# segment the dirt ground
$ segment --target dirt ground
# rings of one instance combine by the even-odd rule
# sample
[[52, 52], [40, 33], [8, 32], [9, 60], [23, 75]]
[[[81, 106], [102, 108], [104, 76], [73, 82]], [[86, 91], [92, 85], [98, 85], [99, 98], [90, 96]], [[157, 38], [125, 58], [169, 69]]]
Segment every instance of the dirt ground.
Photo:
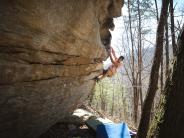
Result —
[[89, 128], [85, 125], [77, 126], [73, 124], [60, 123], [56, 123], [56, 124], [52, 126], [49, 130], [40, 136], [39, 138], [95, 138], [95, 134], [92, 130], [88, 129]]

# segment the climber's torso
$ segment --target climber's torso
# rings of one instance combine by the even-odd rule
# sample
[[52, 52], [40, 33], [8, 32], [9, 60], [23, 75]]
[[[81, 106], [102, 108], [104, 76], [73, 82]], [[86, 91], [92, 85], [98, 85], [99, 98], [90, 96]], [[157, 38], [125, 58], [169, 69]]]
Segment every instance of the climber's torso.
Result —
[[122, 64], [120, 62], [116, 61], [116, 64], [111, 64], [113, 65], [109, 66], [107, 73], [107, 75], [108, 77], [112, 77], [117, 71], [117, 70]]

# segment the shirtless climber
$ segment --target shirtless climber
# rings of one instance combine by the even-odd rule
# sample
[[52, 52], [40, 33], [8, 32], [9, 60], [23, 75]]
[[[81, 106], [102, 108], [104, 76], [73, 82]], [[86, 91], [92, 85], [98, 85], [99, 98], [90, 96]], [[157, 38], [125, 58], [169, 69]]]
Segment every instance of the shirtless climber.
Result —
[[106, 77], [111, 77], [116, 73], [118, 68], [122, 66], [121, 60], [122, 61], [125, 59], [123, 58], [125, 57], [121, 56], [118, 58], [116, 57], [114, 49], [112, 47], [108, 50], [110, 58], [110, 59], [112, 63], [113, 64], [109, 66], [107, 70], [103, 70], [103, 73], [96, 77], [95, 78], [95, 79], [97, 82], [103, 78]]

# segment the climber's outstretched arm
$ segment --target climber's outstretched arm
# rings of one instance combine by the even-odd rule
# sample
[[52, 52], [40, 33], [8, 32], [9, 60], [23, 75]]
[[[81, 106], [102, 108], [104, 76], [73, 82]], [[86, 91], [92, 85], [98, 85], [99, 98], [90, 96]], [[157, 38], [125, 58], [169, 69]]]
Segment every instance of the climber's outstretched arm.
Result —
[[111, 50], [110, 48], [109, 53], [110, 59], [113, 64], [116, 64], [113, 58], [111, 51]]
[[114, 57], [115, 60], [119, 59], [116, 57], [114, 49], [111, 47], [111, 52]]
[[117, 64], [116, 61], [118, 58], [116, 57], [114, 49], [111, 47], [110, 51], [109, 49], [109, 54], [111, 62], [115, 65]]

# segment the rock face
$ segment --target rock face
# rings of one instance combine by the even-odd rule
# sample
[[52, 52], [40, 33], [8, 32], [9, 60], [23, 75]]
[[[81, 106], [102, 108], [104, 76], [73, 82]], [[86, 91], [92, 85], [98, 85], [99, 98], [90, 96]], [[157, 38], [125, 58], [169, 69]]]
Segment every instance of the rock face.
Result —
[[23, 0], [1, 0], [0, 3], [0, 137], [5, 138], [33, 138], [38, 136], [52, 125], [72, 111], [88, 96], [95, 84], [92, 78], [99, 74], [102, 69], [102, 64], [98, 62], [107, 57], [105, 45], [107, 49], [110, 39], [109, 28], [113, 27], [112, 18], [121, 15], [122, 0], [35, 0], [27, 1]]

